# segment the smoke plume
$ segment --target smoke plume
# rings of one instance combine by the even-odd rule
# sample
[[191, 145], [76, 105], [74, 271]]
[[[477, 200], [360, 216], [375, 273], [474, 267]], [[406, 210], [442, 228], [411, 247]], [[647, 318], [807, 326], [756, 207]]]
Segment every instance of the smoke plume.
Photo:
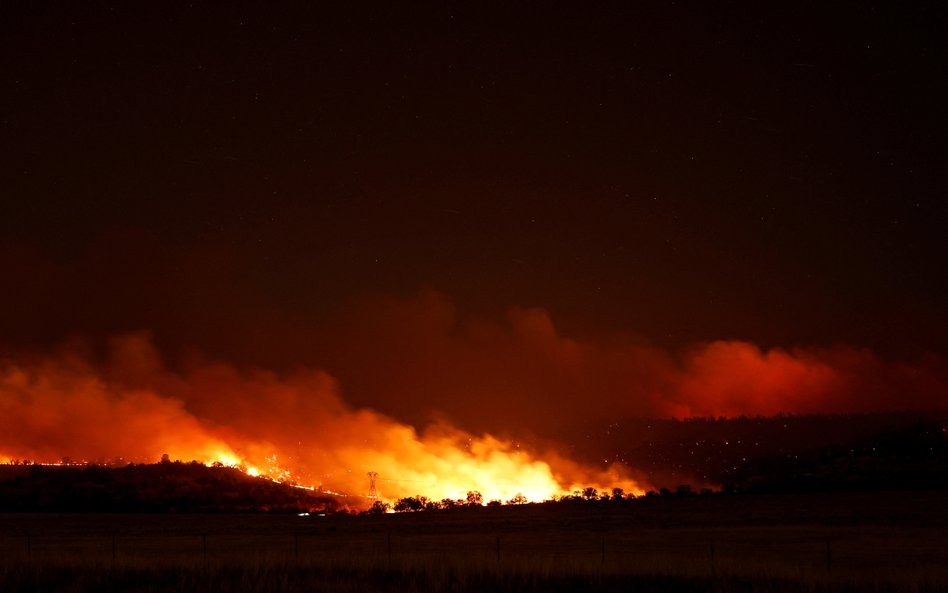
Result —
[[614, 418], [768, 415], [779, 413], [848, 413], [943, 409], [948, 401], [948, 359], [934, 354], [912, 361], [885, 361], [870, 350], [841, 345], [826, 347], [762, 348], [750, 342], [735, 340], [710, 341], [675, 352], [653, 345], [642, 337], [625, 334], [594, 338], [571, 338], [558, 332], [547, 310], [514, 308], [502, 322], [462, 317], [444, 295], [429, 290], [405, 301], [388, 298], [366, 299], [351, 306], [334, 327], [322, 330], [332, 338], [313, 354], [346, 387], [347, 398], [419, 424], [444, 415], [469, 429], [549, 434], [580, 422], [608, 422]]
[[75, 460], [157, 461], [163, 453], [175, 459], [244, 465], [251, 472], [348, 493], [366, 493], [369, 471], [379, 472], [379, 492], [386, 498], [419, 494], [438, 499], [463, 497], [469, 489], [482, 491], [487, 499], [510, 499], [517, 493], [538, 500], [588, 486], [640, 491], [648, 485], [634, 480], [629, 467], [585, 467], [571, 461], [554, 439], [577, 427], [632, 417], [726, 416], [943, 409], [948, 398], [947, 360], [935, 354], [913, 362], [887, 361], [867, 350], [849, 347], [766, 349], [740, 340], [713, 341], [673, 353], [629, 334], [582, 340], [560, 334], [545, 309], [512, 309], [504, 321], [462, 318], [444, 295], [428, 290], [408, 299], [374, 298], [356, 302], [323, 327], [313, 328], [298, 357], [320, 362], [281, 372], [194, 355], [167, 365], [147, 332], [112, 337], [104, 356], [80, 342], [43, 354], [14, 353], [0, 360], [0, 458], [52, 462], [68, 456]]
[[134, 334], [112, 339], [108, 360], [98, 365], [74, 350], [54, 356], [5, 361], [0, 369], [0, 457], [52, 462], [68, 457], [75, 461], [107, 461], [156, 462], [164, 453], [175, 459], [242, 465], [248, 471], [352, 495], [367, 492], [367, 471], [379, 472], [379, 495], [389, 498], [418, 494], [434, 499], [463, 498], [470, 489], [480, 491], [488, 499], [508, 500], [520, 493], [533, 500], [541, 500], [589, 485], [604, 489], [620, 486], [631, 492], [642, 491], [622, 468], [585, 468], [553, 453], [541, 456], [488, 434], [474, 435], [440, 422], [422, 431], [366, 408], [354, 409], [341, 400], [338, 383], [324, 371], [303, 369], [285, 376], [261, 369], [241, 370], [219, 361], [194, 364], [184, 372], [167, 370], [146, 334]]

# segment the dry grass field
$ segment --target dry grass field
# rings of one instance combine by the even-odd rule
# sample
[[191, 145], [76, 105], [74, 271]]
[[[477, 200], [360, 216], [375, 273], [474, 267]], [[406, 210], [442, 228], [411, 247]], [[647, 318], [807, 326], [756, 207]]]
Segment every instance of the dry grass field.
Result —
[[621, 504], [580, 503], [473, 509], [374, 516], [216, 515], [45, 515], [0, 514], [0, 592], [9, 593], [44, 591], [192, 591], [196, 592], [415, 591], [763, 591], [948, 591], [948, 492], [898, 493], [656, 498]]

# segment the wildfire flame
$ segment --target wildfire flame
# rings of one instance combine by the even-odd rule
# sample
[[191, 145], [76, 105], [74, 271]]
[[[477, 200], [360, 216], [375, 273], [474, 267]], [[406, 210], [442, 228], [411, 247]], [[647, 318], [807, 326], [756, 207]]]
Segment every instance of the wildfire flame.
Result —
[[59, 463], [64, 457], [87, 462], [122, 459], [127, 462], [156, 462], [163, 458], [237, 467], [247, 474], [329, 492], [368, 495], [368, 471], [378, 472], [377, 491], [382, 500], [419, 495], [435, 500], [464, 498], [469, 491], [479, 491], [485, 500], [510, 500], [519, 494], [531, 501], [543, 500], [589, 486], [607, 490], [616, 486], [638, 494], [643, 490], [617, 466], [606, 470], [586, 468], [555, 455], [541, 456], [490, 435], [472, 435], [442, 423], [421, 431], [368, 409], [351, 409], [341, 400], [337, 383], [324, 372], [306, 370], [285, 377], [263, 370], [241, 371], [219, 362], [197, 366], [186, 372], [173, 372], [164, 367], [146, 335], [134, 335], [115, 340], [110, 364], [96, 365], [75, 354], [0, 363], [0, 461], [29, 459], [41, 463]]
[[[544, 309], [513, 310], [506, 325], [477, 319], [463, 322], [444, 295], [425, 293], [407, 301], [370, 300], [338, 318], [339, 328], [323, 328], [310, 356], [331, 368], [364, 407], [348, 406], [336, 378], [323, 371], [304, 368], [284, 374], [192, 358], [169, 370], [145, 333], [114, 338], [105, 361], [88, 354], [97, 348], [82, 345], [50, 354], [0, 359], [0, 459], [26, 459], [55, 463], [65, 456], [84, 461], [117, 460], [152, 463], [161, 457], [238, 467], [249, 474], [333, 492], [368, 495], [368, 472], [377, 472], [376, 491], [384, 499], [421, 495], [433, 500], [462, 498], [475, 489], [487, 500], [509, 500], [518, 494], [535, 501], [589, 487], [643, 492], [625, 467], [585, 467], [537, 446], [520, 446], [496, 433], [515, 434], [525, 426], [542, 435], [577, 434], [575, 429], [630, 417], [673, 417], [943, 409], [948, 397], [948, 359], [934, 353], [906, 362], [884, 360], [871, 351], [852, 347], [769, 349], [738, 340], [696, 344], [678, 354], [625, 335], [599, 341], [561, 336]], [[476, 430], [469, 434], [444, 422], [416, 429], [433, 409]], [[409, 425], [393, 418], [411, 418]]]

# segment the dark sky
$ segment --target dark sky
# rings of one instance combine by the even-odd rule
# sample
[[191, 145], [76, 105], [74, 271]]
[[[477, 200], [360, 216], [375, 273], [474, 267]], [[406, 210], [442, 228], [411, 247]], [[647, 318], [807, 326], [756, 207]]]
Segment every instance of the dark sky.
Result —
[[339, 357], [326, 331], [368, 296], [408, 299], [431, 288], [468, 316], [501, 321], [510, 307], [543, 307], [563, 334], [588, 339], [632, 333], [670, 350], [712, 340], [743, 340], [767, 347], [867, 347], [887, 358], [948, 353], [946, 157], [946, 10], [941, 3], [812, 2], [796, 3], [578, 3], [564, 10], [540, 1], [509, 6], [330, 8], [320, 2], [296, 11], [257, 3], [188, 7], [182, 3], [6, 2], [0, 10], [0, 265], [0, 341], [9, 348], [42, 347], [76, 335], [97, 337], [147, 329], [166, 353], [192, 347], [229, 360], [281, 368]]

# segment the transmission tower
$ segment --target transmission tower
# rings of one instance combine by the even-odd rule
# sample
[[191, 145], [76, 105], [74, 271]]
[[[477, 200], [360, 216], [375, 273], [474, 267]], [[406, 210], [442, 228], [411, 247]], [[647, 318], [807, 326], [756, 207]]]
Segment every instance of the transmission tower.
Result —
[[369, 479], [369, 490], [368, 497], [372, 499], [378, 499], [378, 494], [376, 486], [376, 481], [378, 477], [378, 473], [374, 471], [369, 471], [367, 475]]

